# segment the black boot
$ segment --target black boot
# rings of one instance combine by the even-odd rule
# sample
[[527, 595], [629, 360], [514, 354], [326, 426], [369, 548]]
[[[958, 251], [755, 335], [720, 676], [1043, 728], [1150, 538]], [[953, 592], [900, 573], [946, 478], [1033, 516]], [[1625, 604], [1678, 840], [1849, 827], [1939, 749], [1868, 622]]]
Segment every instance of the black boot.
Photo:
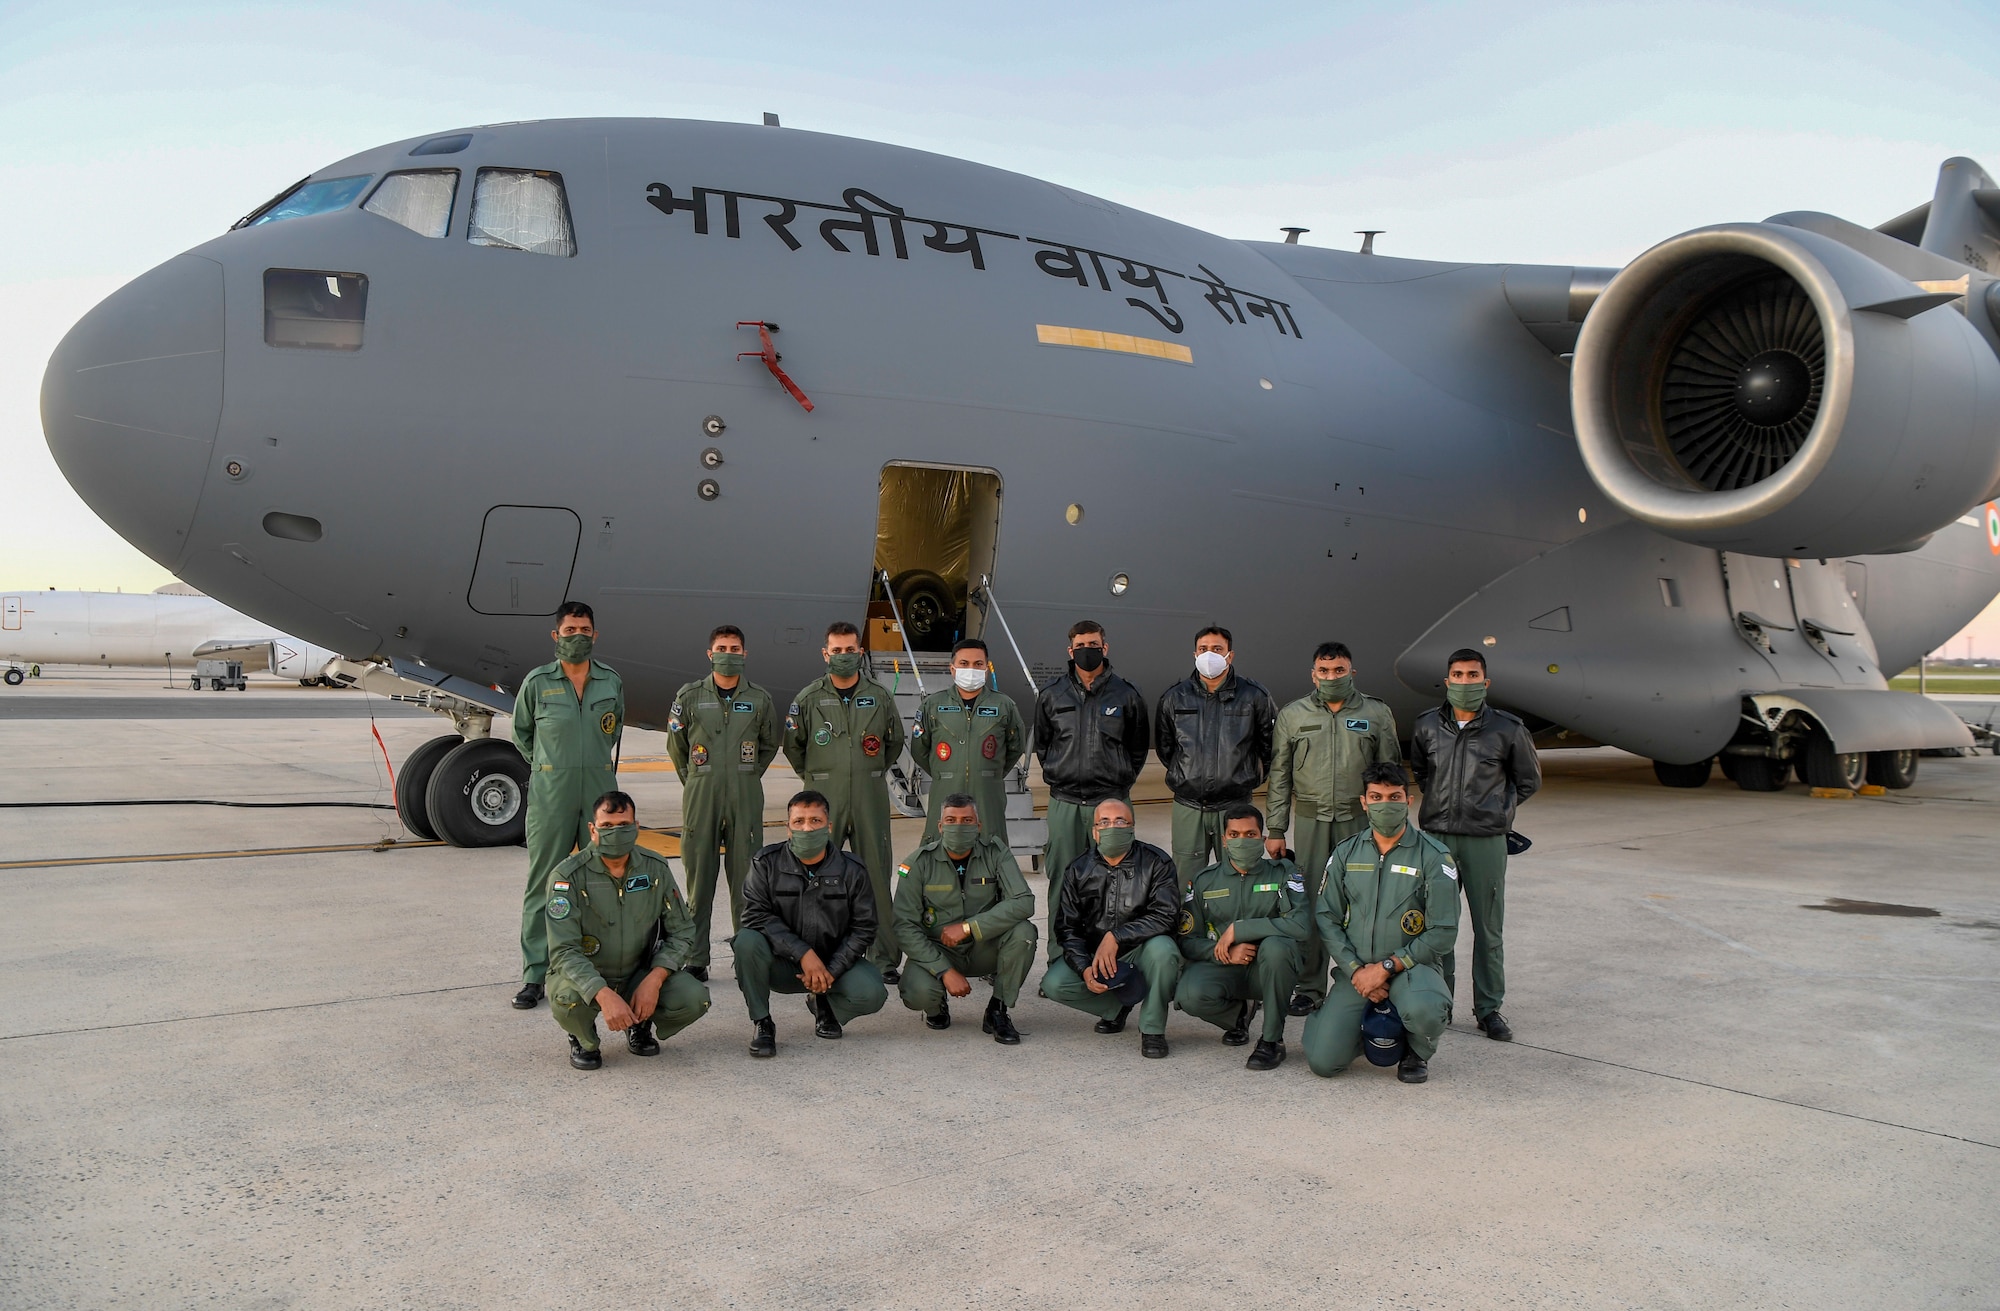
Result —
[[544, 985], [539, 983], [525, 983], [512, 999], [511, 1004], [515, 1009], [524, 1010], [533, 1009], [545, 996]]
[[703, 965], [701, 966], [690, 966], [685, 968], [684, 973], [705, 984], [709, 981], [709, 966]]
[[1145, 1058], [1152, 1059], [1166, 1058], [1169, 1054], [1169, 1045], [1164, 1034], [1142, 1034], [1142, 1054]]
[[996, 997], [990, 1000], [982, 1026], [982, 1032], [992, 1035], [996, 1042], [1003, 1045], [1019, 1045], [1021, 1038], [1009, 1015], [1007, 1008]]
[[1426, 1082], [1428, 1077], [1427, 1062], [1413, 1053], [1407, 1053], [1399, 1062], [1397, 1076], [1399, 1081], [1409, 1084], [1420, 1084]]
[[1282, 1040], [1260, 1040], [1246, 1062], [1245, 1068], [1254, 1071], [1266, 1071], [1275, 1069], [1286, 1060], [1286, 1049]]
[[843, 1030], [832, 1009], [830, 1000], [823, 995], [813, 997], [812, 1001], [816, 1019], [815, 1028], [815, 1035], [821, 1039], [837, 1040], [843, 1036]]
[[887, 985], [894, 985], [900, 982], [901, 974], [899, 969], [893, 965], [881, 971], [882, 980]]
[[1100, 1019], [1094, 1027], [1097, 1033], [1106, 1035], [1119, 1033], [1124, 1030], [1128, 1016], [1133, 1007], [1128, 1006], [1122, 1006], [1115, 1017], [1106, 1019]]
[[1302, 993], [1295, 993], [1290, 1000], [1288, 1007], [1288, 1015], [1296, 1017], [1302, 1017], [1311, 1014], [1317, 1005], [1311, 998]]
[[766, 1058], [774, 1056], [776, 1051], [775, 1026], [768, 1014], [765, 1018], [755, 1021], [753, 1038], [749, 1046], [749, 1052], [753, 1057]]
[[628, 1051], [637, 1056], [648, 1057], [657, 1056], [662, 1048], [654, 1035], [652, 1021], [643, 1021], [628, 1029], [626, 1035]]
[[579, 1039], [572, 1035], [569, 1039], [570, 1047], [570, 1064], [576, 1069], [584, 1071], [595, 1071], [602, 1067], [602, 1052], [595, 1048], [585, 1049]]
[[1242, 1005], [1235, 1023], [1224, 1034], [1222, 1040], [1225, 1045], [1238, 1046], [1247, 1044], [1249, 1027], [1258, 1007], [1258, 1003], [1246, 1001]]
[[1510, 1043], [1513, 1039], [1513, 1032], [1499, 1012], [1495, 1011], [1476, 1021], [1476, 1027], [1492, 1040]]
[[951, 1017], [948, 1000], [941, 1002], [937, 1012], [924, 1015], [924, 1022], [929, 1029], [936, 1030], [945, 1030], [951, 1026]]

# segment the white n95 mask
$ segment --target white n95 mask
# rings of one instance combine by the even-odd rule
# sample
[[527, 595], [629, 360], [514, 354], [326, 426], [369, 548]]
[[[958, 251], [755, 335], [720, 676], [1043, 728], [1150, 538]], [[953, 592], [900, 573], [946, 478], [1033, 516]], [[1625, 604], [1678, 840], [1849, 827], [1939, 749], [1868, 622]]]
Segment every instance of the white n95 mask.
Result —
[[1222, 653], [1211, 651], [1204, 651], [1196, 654], [1194, 661], [1195, 668], [1202, 677], [1211, 679], [1221, 676], [1228, 666], [1227, 656]]
[[980, 690], [986, 685], [988, 676], [985, 669], [960, 667], [953, 670], [954, 681], [961, 690], [969, 692]]

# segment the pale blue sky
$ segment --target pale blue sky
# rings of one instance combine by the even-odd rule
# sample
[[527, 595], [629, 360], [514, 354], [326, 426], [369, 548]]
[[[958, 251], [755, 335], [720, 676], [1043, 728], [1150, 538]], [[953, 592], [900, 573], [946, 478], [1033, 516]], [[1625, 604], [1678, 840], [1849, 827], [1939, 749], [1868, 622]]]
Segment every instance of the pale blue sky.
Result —
[[1677, 230], [1796, 208], [1825, 209], [1872, 225], [1928, 198], [1940, 159], [1966, 153], [2000, 170], [2000, 8], [1967, 4], [948, 4], [484, 4], [0, 3], [0, 463], [10, 493], [0, 527], [0, 579], [6, 586], [152, 586], [164, 575], [99, 525], [62, 482], [42, 444], [35, 402], [47, 351], [81, 312], [122, 281], [215, 233], [295, 178], [357, 148], [482, 121], [588, 115], [648, 115], [756, 121], [768, 109], [792, 126], [898, 142], [1019, 170], [1229, 235], [1270, 239], [1284, 223], [1312, 227], [1308, 242], [1348, 246], [1353, 228], [1385, 227], [1384, 253], [1445, 258], [1615, 265]]

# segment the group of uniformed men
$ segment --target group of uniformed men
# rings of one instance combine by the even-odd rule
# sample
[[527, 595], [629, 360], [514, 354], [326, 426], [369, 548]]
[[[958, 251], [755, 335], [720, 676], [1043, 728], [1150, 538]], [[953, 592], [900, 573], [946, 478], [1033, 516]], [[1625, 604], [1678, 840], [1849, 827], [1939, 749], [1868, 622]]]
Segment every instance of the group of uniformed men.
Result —
[[[1046, 997], [1097, 1017], [1097, 1033], [1119, 1034], [1137, 1007], [1143, 1056], [1166, 1057], [1170, 1005], [1223, 1029], [1224, 1043], [1246, 1046], [1260, 1010], [1259, 1039], [1245, 1066], [1266, 1071], [1284, 1062], [1287, 1016], [1307, 1016], [1303, 1042], [1311, 1070], [1330, 1077], [1363, 1053], [1419, 1084], [1451, 1013], [1461, 887], [1473, 930], [1473, 1015], [1479, 1031], [1504, 1042], [1503, 887], [1513, 813], [1541, 784], [1532, 739], [1519, 719], [1485, 703], [1490, 682], [1481, 652], [1462, 648], [1448, 659], [1445, 704], [1421, 714], [1409, 739], [1410, 768], [1423, 792], [1418, 825], [1409, 823], [1410, 782], [1390, 707], [1355, 688], [1350, 650], [1330, 641], [1312, 654], [1312, 693], [1278, 709], [1264, 686], [1236, 672], [1233, 635], [1214, 624], [1196, 634], [1193, 672], [1148, 707], [1137, 688], [1112, 670], [1103, 626], [1086, 619], [1069, 629], [1068, 669], [1037, 692], [1031, 740], [1049, 790]], [[517, 693], [513, 738], [531, 767], [519, 1009], [548, 998], [579, 1070], [601, 1066], [598, 1018], [643, 1056], [709, 1009], [710, 918], [719, 882], [730, 895], [734, 972], [753, 1024], [752, 1056], [776, 1053], [770, 993], [804, 994], [818, 1037], [840, 1038], [844, 1025], [885, 1005], [889, 983], [932, 1030], [951, 1026], [950, 999], [968, 996], [977, 977], [993, 983], [981, 1030], [1006, 1046], [1021, 1042], [1010, 1014], [1036, 957], [1035, 898], [1007, 844], [1004, 783], [1031, 741], [1019, 707], [993, 686], [986, 644], [967, 638], [951, 652], [953, 686], [924, 698], [908, 739], [913, 763], [931, 777], [923, 844], [891, 874], [889, 771], [906, 744], [890, 691], [867, 676], [857, 627], [833, 623], [821, 651], [828, 669], [778, 713], [769, 693], [746, 679], [743, 632], [722, 625], [708, 639], [709, 676], [681, 688], [670, 711], [667, 748], [683, 785], [684, 900], [664, 859], [638, 845], [636, 805], [616, 787], [615, 755], [626, 716], [619, 676], [594, 658], [594, 614], [574, 601], [558, 612], [556, 660], [531, 672]], [[1130, 791], [1150, 749], [1160, 755], [1173, 798], [1171, 853], [1136, 839]], [[764, 844], [762, 775], [782, 750], [805, 788], [788, 802], [786, 840]], [[1250, 796], [1268, 785], [1268, 821]]]

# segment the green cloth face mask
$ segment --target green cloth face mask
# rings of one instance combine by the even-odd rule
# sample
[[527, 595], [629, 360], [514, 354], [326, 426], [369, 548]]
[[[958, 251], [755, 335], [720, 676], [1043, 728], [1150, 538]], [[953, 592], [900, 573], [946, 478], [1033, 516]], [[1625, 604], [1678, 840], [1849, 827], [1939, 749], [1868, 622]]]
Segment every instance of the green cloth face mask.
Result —
[[1317, 695], [1322, 702], [1328, 704], [1344, 701], [1353, 695], [1355, 689], [1351, 675], [1344, 675], [1336, 679], [1316, 679], [1315, 683]]
[[1365, 806], [1372, 830], [1377, 834], [1386, 837], [1392, 836], [1404, 829], [1407, 823], [1409, 808], [1407, 802], [1382, 801]]
[[638, 831], [636, 825], [630, 824], [598, 826], [595, 847], [600, 856], [614, 859], [629, 855], [636, 845]]
[[838, 652], [827, 657], [828, 668], [833, 675], [843, 678], [855, 675], [860, 672], [862, 657], [859, 652]]
[[810, 862], [817, 860], [827, 850], [831, 834], [830, 828], [822, 827], [808, 830], [791, 830], [789, 834], [789, 846], [792, 853], [803, 861]]
[[1129, 827], [1111, 827], [1096, 831], [1095, 838], [1097, 848], [1107, 859], [1118, 860], [1128, 853], [1132, 846], [1135, 838], [1134, 830]]
[[980, 832], [980, 826], [975, 823], [949, 823], [940, 825], [939, 830], [944, 849], [948, 855], [959, 856], [969, 853], [975, 844]]
[[591, 658], [594, 648], [594, 637], [589, 634], [576, 633], [561, 636], [556, 639], [555, 647], [559, 660], [568, 663], [581, 663]]
[[1448, 702], [1454, 709], [1477, 711], [1482, 708], [1486, 697], [1487, 688], [1485, 684], [1471, 684], [1447, 683], [1445, 689]]
[[1233, 866], [1246, 873], [1256, 868], [1265, 851], [1265, 839], [1254, 837], [1225, 838], [1224, 844], [1225, 850]]
[[743, 672], [747, 658], [743, 653], [723, 652], [715, 652], [710, 655], [710, 661], [713, 672], [725, 676], [737, 676]]

